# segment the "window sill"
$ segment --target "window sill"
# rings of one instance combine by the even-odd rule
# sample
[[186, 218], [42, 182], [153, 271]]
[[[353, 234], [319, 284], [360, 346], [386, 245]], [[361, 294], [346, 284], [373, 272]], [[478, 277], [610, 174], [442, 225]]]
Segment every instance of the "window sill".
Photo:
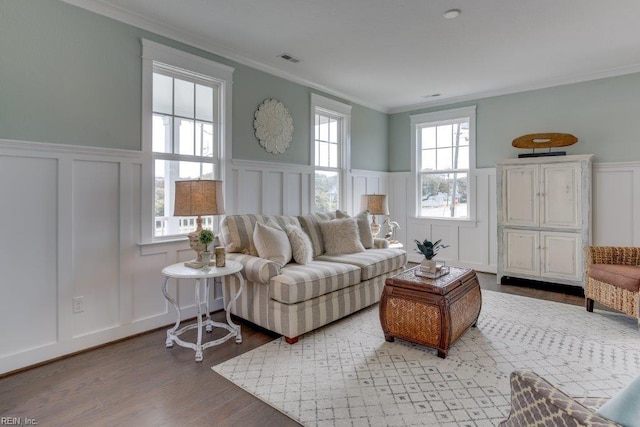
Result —
[[166, 253], [171, 250], [180, 250], [189, 248], [189, 239], [185, 236], [174, 236], [161, 240], [139, 242], [138, 245], [140, 251], [140, 255], [144, 256], [161, 254]]
[[151, 247], [166, 244], [173, 244], [182, 242], [187, 243], [188, 241], [188, 236], [175, 236], [161, 240], [157, 240], [144, 242], [138, 242], [138, 246], [142, 248], [147, 247]]
[[463, 226], [475, 226], [478, 224], [478, 220], [471, 218], [460, 219], [454, 218], [442, 218], [430, 217], [414, 216], [410, 216], [410, 219], [415, 221], [424, 222], [437, 223], [450, 225], [455, 224]]

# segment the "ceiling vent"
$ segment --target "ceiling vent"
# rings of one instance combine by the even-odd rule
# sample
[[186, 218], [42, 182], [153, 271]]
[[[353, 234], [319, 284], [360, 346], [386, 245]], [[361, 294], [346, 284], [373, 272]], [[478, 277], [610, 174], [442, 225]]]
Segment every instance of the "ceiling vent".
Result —
[[284, 53], [278, 56], [278, 57], [286, 60], [293, 63], [299, 63], [300, 61], [300, 60], [287, 53]]

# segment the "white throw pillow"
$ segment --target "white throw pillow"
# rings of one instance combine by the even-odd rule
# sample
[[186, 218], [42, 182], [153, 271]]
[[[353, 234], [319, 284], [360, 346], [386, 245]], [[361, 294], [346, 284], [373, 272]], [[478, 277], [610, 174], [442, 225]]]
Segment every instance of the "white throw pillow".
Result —
[[[369, 221], [369, 211], [365, 210], [354, 217], [356, 219], [358, 226], [359, 237], [362, 244], [365, 249], [373, 248], [374, 242]], [[350, 218], [350, 215], [343, 211], [337, 209], [336, 214], [336, 218]]]
[[286, 233], [275, 223], [269, 221], [266, 225], [261, 223], [256, 223], [253, 235], [254, 244], [260, 257], [274, 262], [282, 266], [286, 265], [292, 258], [292, 250]]
[[352, 218], [347, 218], [328, 221], [319, 222], [324, 242], [325, 250], [326, 255], [333, 255], [354, 253], [359, 252], [363, 252], [365, 249], [359, 239], [358, 227], [356, 219]]
[[292, 251], [292, 255], [295, 262], [302, 265], [310, 263], [313, 258], [313, 248], [312, 243], [309, 237], [301, 228], [294, 225], [285, 225], [285, 231], [289, 239]]

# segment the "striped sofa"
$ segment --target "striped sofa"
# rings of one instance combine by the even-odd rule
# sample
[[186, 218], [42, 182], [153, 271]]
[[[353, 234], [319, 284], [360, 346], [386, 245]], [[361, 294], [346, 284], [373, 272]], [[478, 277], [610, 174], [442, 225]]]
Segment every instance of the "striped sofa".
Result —
[[[269, 330], [283, 335], [289, 344], [295, 343], [301, 335], [355, 312], [379, 301], [386, 278], [403, 271], [407, 259], [405, 250], [388, 248], [387, 240], [375, 239], [374, 248], [357, 253], [341, 255], [324, 255], [322, 236], [318, 222], [336, 218], [335, 212], [298, 216], [230, 215], [221, 222], [221, 237], [227, 252], [227, 259], [238, 261], [244, 265], [245, 287], [241, 295], [231, 307], [231, 313]], [[271, 219], [281, 226], [296, 225], [304, 230], [312, 242], [314, 258], [311, 263], [301, 265], [291, 262], [282, 267], [274, 262], [260, 258], [253, 241], [253, 231], [257, 222], [265, 223]], [[223, 291], [225, 308], [240, 287], [240, 281], [234, 275], [223, 278]]]

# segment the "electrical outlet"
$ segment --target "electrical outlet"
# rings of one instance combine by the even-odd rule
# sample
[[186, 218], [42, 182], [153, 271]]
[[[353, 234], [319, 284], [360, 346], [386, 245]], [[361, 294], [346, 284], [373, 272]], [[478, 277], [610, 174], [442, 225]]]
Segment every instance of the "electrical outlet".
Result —
[[77, 296], [79, 297], [74, 297], [72, 301], [72, 312], [75, 314], [80, 313], [84, 311], [84, 297], [82, 296]]

